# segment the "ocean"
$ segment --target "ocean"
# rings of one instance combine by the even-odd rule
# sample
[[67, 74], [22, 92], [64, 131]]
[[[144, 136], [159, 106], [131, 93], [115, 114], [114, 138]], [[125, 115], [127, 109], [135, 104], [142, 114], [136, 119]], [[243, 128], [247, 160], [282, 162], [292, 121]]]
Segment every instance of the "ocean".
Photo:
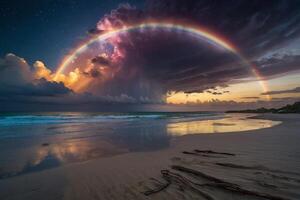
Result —
[[78, 162], [84, 162], [89, 160], [132, 152], [153, 151], [169, 148], [172, 139], [190, 134], [205, 134], [235, 132], [271, 127], [279, 123], [268, 120], [263, 120], [250, 118], [254, 115], [244, 114], [230, 114], [211, 112], [140, 112], [118, 113], [101, 113], [97, 112], [93, 113], [77, 112], [58, 112], [56, 113], [2, 113], [0, 116], [0, 179], [4, 179], [44, 170], [64, 165], [71, 164]]

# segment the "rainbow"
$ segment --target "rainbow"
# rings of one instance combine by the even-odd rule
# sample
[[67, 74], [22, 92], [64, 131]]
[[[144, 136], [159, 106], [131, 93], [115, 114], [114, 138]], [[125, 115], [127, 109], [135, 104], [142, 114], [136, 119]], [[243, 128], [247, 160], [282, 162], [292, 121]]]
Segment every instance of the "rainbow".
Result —
[[[95, 42], [100, 42], [119, 34], [125, 33], [132, 30], [154, 29], [165, 29], [176, 30], [185, 32], [193, 34], [201, 38], [206, 40], [211, 43], [231, 52], [237, 56], [246, 64], [251, 67], [254, 76], [255, 76], [261, 87], [263, 92], [268, 92], [268, 86], [262, 75], [260, 75], [259, 71], [256, 66], [246, 59], [240, 52], [237, 47], [236, 47], [224, 38], [202, 27], [185, 24], [181, 24], [177, 22], [176, 23], [172, 22], [148, 22], [129, 26], [109, 31], [96, 36], [96, 37], [92, 38], [80, 45], [72, 52], [67, 56], [65, 57], [55, 73], [54, 80], [57, 80], [58, 76], [63, 73], [67, 68], [70, 63], [79, 55], [87, 49], [89, 45]], [[270, 95], [266, 98], [270, 99]]]

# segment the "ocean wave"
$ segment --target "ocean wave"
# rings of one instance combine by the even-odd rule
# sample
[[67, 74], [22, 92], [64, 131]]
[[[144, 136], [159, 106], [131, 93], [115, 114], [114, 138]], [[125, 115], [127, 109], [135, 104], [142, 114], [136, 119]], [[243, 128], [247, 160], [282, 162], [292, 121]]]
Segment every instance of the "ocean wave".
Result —
[[36, 114], [14, 115], [0, 116], [0, 126], [15, 125], [25, 125], [36, 124], [71, 123], [86, 123], [97, 122], [118, 121], [122, 121], [154, 119], [165, 119], [200, 118], [216, 115], [212, 113], [120, 113], [114, 114], [116, 113], [104, 114], [76, 113], [74, 114]]

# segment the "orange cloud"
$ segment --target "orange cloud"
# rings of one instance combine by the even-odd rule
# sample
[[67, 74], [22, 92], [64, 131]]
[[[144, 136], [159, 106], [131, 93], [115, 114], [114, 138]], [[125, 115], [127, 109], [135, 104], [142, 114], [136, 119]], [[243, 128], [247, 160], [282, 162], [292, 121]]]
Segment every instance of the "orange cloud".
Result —
[[37, 79], [45, 78], [46, 80], [51, 81], [52, 79], [52, 74], [51, 70], [46, 67], [42, 61], [36, 61], [33, 66], [34, 66], [35, 71], [34, 76]]
[[43, 78], [51, 82], [55, 82], [59, 83], [60, 82], [64, 83], [65, 86], [71, 89], [73, 89], [74, 85], [77, 84], [80, 79], [80, 78], [82, 75], [81, 70], [80, 72], [79, 68], [75, 68], [74, 71], [69, 72], [67, 75], [63, 74], [60, 74], [55, 77], [55, 73], [54, 73], [49, 69], [45, 65], [42, 61], [36, 61], [33, 66], [34, 68], [34, 77], [35, 79], [39, 79]]

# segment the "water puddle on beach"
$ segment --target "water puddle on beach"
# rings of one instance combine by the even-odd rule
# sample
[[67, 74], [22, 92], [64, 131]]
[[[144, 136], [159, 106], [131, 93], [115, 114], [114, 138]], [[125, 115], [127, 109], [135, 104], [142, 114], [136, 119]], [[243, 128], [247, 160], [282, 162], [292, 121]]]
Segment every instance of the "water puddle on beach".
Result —
[[185, 114], [181, 116], [170, 117], [160, 116], [153, 118], [153, 115], [145, 117], [130, 118], [130, 120], [124, 120], [124, 117], [107, 121], [94, 121], [87, 123], [87, 119], [82, 123], [76, 117], [76, 122], [72, 123], [66, 123], [67, 119], [63, 118], [63, 123], [54, 123], [44, 124], [40, 119], [31, 125], [25, 116], [26, 123], [15, 125], [10, 124], [6, 126], [0, 126], [0, 179], [4, 179], [58, 167], [62, 165], [88, 161], [96, 158], [112, 156], [130, 152], [154, 151], [170, 147], [171, 138], [189, 134], [220, 133], [245, 131], [271, 127], [280, 123], [275, 121], [248, 118], [254, 116], [245, 114], [213, 115], [198, 116], [194, 114], [190, 116]]
[[226, 118], [217, 120], [190, 121], [186, 122], [171, 123], [167, 125], [167, 132], [172, 135], [180, 136], [181, 135], [196, 134], [219, 133], [236, 132], [254, 130], [271, 127], [279, 124], [282, 122], [267, 120], [260, 119], [256, 119], [248, 118], [255, 115], [231, 115]]

